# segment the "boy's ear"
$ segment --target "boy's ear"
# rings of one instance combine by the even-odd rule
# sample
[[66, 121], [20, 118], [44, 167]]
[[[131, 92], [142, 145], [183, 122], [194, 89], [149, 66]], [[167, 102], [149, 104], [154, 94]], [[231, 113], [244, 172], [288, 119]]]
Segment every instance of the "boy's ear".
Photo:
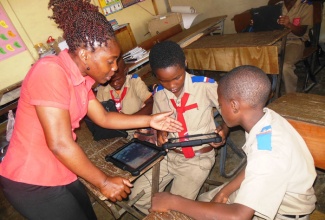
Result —
[[234, 113], [238, 113], [239, 109], [239, 102], [236, 100], [232, 99], [231, 102], [231, 108], [233, 112]]

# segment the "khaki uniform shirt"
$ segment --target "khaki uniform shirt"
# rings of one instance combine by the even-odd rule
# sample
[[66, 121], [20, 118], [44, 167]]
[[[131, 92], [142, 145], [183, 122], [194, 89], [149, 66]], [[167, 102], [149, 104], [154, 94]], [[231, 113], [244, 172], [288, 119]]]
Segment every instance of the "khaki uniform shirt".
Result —
[[[176, 111], [171, 102], [170, 99], [174, 99], [178, 107], [182, 97], [185, 92], [190, 94], [186, 106], [197, 103], [198, 107], [187, 111], [183, 114], [187, 127], [188, 135], [212, 133], [216, 129], [215, 124], [213, 116], [213, 107], [218, 107], [217, 84], [215, 81], [203, 76], [196, 76], [186, 73], [183, 92], [178, 98], [171, 92], [164, 88], [160, 86], [157, 88], [157, 92], [154, 94], [154, 98], [153, 113], [167, 112], [172, 110], [175, 113], [170, 117], [177, 118]], [[178, 137], [178, 133], [169, 133], [169, 138], [174, 137]], [[198, 149], [202, 147], [197, 147], [194, 149]], [[211, 82], [204, 82], [208, 80]]]
[[293, 127], [281, 116], [268, 108], [264, 108], [265, 114], [259, 122], [251, 129], [250, 133], [246, 133], [246, 142], [243, 149], [247, 155], [247, 164], [245, 172], [245, 178], [242, 183], [234, 202], [247, 206], [255, 210], [255, 215], [268, 219], [273, 219], [277, 213], [291, 215], [302, 215], [311, 213], [314, 209], [316, 200], [313, 185], [316, 175], [313, 159], [303, 139]]
[[[139, 111], [143, 106], [145, 101], [152, 95], [149, 91], [147, 86], [137, 74], [132, 74], [134, 75], [127, 75], [126, 77], [126, 81], [121, 89], [121, 93], [123, 91], [124, 87], [128, 87], [127, 93], [122, 101], [121, 105], [122, 105], [121, 111], [125, 114], [133, 114]], [[106, 87], [102, 86], [98, 87], [97, 98], [100, 102], [105, 101], [112, 99], [110, 92], [112, 90], [113, 90], [113, 94], [116, 99], [120, 96], [116, 93], [115, 89], [108, 84]]]
[[284, 4], [283, 3], [282, 11], [282, 15], [287, 15], [289, 18], [291, 23], [297, 26], [302, 25], [308, 25], [308, 27], [306, 33], [301, 37], [299, 37], [290, 32], [287, 37], [287, 42], [291, 42], [292, 41], [301, 44], [301, 40], [305, 41], [309, 39], [308, 33], [310, 28], [312, 28], [313, 24], [313, 6], [306, 3], [301, 3], [301, 0], [297, 0], [294, 6], [288, 11]]

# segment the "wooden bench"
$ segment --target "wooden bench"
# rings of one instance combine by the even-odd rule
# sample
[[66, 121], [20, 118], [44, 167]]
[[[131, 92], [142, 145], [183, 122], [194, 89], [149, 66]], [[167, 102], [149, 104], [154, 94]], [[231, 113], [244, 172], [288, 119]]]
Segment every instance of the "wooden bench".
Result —
[[268, 105], [269, 108], [275, 111], [287, 119], [292, 126], [298, 131], [305, 141], [314, 159], [315, 167], [325, 170], [325, 96], [315, 95], [316, 94], [294, 93], [290, 93], [279, 98], [275, 100], [275, 101]]

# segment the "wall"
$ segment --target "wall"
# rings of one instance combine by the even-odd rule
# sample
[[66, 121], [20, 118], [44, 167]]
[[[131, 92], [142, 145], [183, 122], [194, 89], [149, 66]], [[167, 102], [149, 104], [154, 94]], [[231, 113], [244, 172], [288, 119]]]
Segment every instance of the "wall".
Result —
[[[120, 24], [129, 23], [137, 43], [139, 44], [140, 43], [149, 37], [147, 25], [148, 21], [152, 19], [152, 17], [156, 15], [155, 14], [154, 6], [151, 0], [146, 0], [138, 3], [123, 9], [122, 10], [107, 16], [105, 17], [109, 20], [116, 19], [119, 25]], [[162, 2], [164, 2], [161, 0], [156, 0]], [[159, 6], [162, 7], [164, 6]]]
[[[0, 76], [0, 90], [11, 84], [21, 81], [32, 63], [37, 59], [37, 55], [33, 45], [41, 42], [45, 43], [49, 35], [56, 39], [63, 34], [61, 30], [57, 28], [55, 23], [47, 17], [51, 15], [51, 10], [47, 9], [48, 0], [30, 0], [26, 1], [16, 0], [0, 0], [0, 3], [7, 5], [11, 12], [11, 17], [15, 20], [14, 24], [28, 46], [29, 50], [28, 58], [17, 56], [14, 59], [10, 58], [9, 60], [0, 62], [1, 75]], [[202, 14], [196, 18], [196, 23], [206, 18], [221, 15], [228, 15], [225, 25], [225, 33], [234, 33], [234, 26], [231, 20], [233, 15], [252, 7], [256, 7], [266, 4], [267, 0], [261, 0], [257, 1], [251, 0], [239, 0], [235, 1], [223, 0], [146, 0], [108, 16], [107, 20], [116, 19], [119, 24], [130, 23], [131, 28], [138, 44], [151, 37], [148, 33], [147, 23], [155, 16], [154, 4], [156, 5], [159, 14], [164, 14], [169, 10], [169, 5], [190, 5], [197, 9]], [[98, 5], [98, 0], [91, 0], [94, 4]]]
[[220, 15], [228, 15], [225, 21], [224, 34], [231, 33], [235, 33], [234, 25], [231, 19], [234, 15], [242, 12], [250, 8], [262, 6], [267, 4], [268, 0], [231, 0], [203, 0], [199, 1], [193, 0], [169, 0], [170, 6], [182, 6], [182, 5], [194, 7], [198, 13], [203, 13], [197, 17], [194, 21], [194, 23], [200, 22], [206, 18], [212, 17]]
[[195, 24], [207, 18], [216, 16], [221, 15], [228, 15], [228, 16], [225, 22], [225, 33], [234, 33], [235, 31], [233, 23], [230, 19], [236, 14], [253, 7], [258, 7], [267, 4], [268, 0], [261, 0], [257, 1], [251, 0], [239, 0], [235, 1], [223, 0], [156, 0], [146, 0], [139, 3], [115, 13], [107, 16], [107, 20], [116, 19], [119, 24], [130, 23], [131, 28], [134, 34], [136, 40], [138, 44], [151, 37], [148, 31], [147, 24], [155, 15], [154, 7], [154, 3], [155, 3], [159, 14], [164, 14], [168, 12], [170, 6], [183, 6], [189, 5], [194, 7], [200, 14], [195, 20], [193, 24]]
[[[172, 5], [191, 5], [199, 12], [203, 14], [198, 17], [198, 22], [206, 18], [221, 15], [228, 15], [226, 20], [225, 33], [230, 33], [234, 32], [233, 24], [231, 20], [234, 14], [241, 12], [249, 8], [267, 4], [267, 0], [252, 1], [240, 0], [235, 1], [223, 0], [203, 0], [199, 1], [195, 0], [146, 0], [139, 3], [107, 16], [107, 20], [116, 19], [119, 24], [130, 23], [131, 28], [138, 44], [150, 37], [147, 26], [148, 22], [155, 16], [154, 6], [153, 2], [156, 3], [159, 14], [164, 14], [167, 12], [168, 4]], [[41, 42], [45, 42], [48, 36], [52, 36], [56, 38], [62, 34], [61, 30], [57, 28], [55, 23], [47, 17], [51, 15], [51, 10], [47, 9], [48, 1], [42, 0], [28, 0], [28, 4], [22, 5], [22, 1], [18, 0], [0, 0], [0, 2], [4, 1], [8, 1], [22, 25], [26, 31], [32, 43], [35, 44]], [[99, 5], [97, 0], [91, 0], [94, 4]]]

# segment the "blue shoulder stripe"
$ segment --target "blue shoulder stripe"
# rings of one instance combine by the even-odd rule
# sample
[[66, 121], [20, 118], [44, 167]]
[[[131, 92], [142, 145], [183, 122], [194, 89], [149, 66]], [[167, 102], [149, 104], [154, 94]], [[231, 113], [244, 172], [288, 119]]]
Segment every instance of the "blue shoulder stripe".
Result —
[[138, 74], [134, 73], [131, 78], [138, 78], [139, 77]]
[[259, 150], [263, 150], [272, 151], [272, 129], [271, 125], [269, 125], [262, 128], [261, 132], [256, 135], [257, 143], [257, 149]]
[[163, 86], [159, 84], [156, 88], [155, 91], [155, 93], [159, 91], [164, 89], [164, 87]]
[[215, 80], [204, 76], [192, 76], [191, 78], [193, 83], [200, 82], [215, 83]]

